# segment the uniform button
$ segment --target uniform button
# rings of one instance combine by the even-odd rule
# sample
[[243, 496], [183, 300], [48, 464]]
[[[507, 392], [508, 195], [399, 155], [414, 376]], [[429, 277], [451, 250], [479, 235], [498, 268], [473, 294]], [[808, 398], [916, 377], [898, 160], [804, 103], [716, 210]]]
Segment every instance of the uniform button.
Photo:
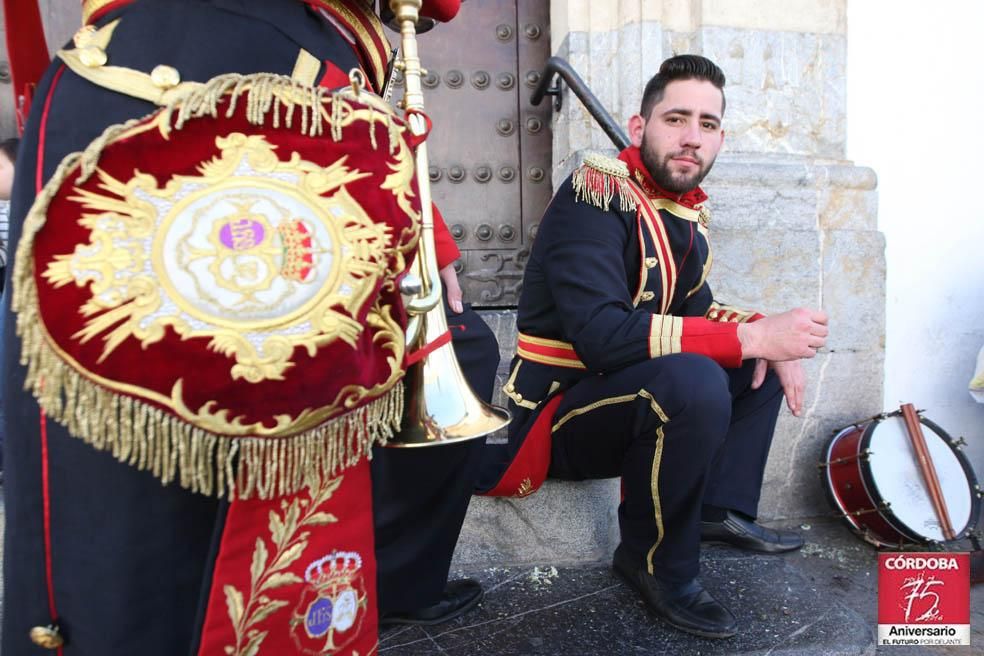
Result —
[[80, 61], [86, 66], [92, 68], [97, 68], [106, 64], [107, 60], [107, 55], [102, 49], [93, 46], [89, 46], [81, 49], [79, 53]]
[[644, 291], [641, 296], [641, 300], [645, 302], [653, 300], [655, 297], [655, 293], [651, 291]]
[[513, 384], [508, 384], [504, 386], [504, 391], [509, 392], [507, 393], [512, 393], [515, 389]]
[[163, 65], [158, 65], [151, 71], [151, 80], [154, 85], [161, 89], [169, 89], [177, 86], [180, 82], [180, 76], [177, 70], [171, 66]]
[[658, 259], [655, 257], [646, 257], [645, 260], [645, 266], [647, 269], [651, 269], [658, 265]]
[[523, 401], [523, 397], [520, 393], [516, 393], [514, 399], [517, 403], [521, 403]]
[[30, 631], [30, 640], [36, 645], [45, 649], [53, 650], [63, 646], [64, 640], [60, 634], [57, 626], [35, 626]]

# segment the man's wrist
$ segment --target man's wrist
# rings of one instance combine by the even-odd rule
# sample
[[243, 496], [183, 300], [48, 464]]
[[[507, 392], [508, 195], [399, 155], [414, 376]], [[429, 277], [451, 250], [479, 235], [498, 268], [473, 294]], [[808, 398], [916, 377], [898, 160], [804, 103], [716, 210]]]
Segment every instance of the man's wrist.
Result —
[[750, 359], [758, 357], [757, 348], [755, 341], [757, 330], [753, 323], [740, 323], [737, 327], [737, 337], [741, 345], [742, 359]]

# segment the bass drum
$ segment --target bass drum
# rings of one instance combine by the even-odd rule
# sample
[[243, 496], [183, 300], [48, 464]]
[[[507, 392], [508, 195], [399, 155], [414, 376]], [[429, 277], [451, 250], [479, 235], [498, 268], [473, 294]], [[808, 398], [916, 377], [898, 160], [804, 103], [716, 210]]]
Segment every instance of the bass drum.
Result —
[[[822, 482], [830, 502], [852, 529], [863, 539], [879, 547], [901, 547], [907, 544], [941, 543], [946, 541], [901, 413], [896, 411], [836, 431], [826, 446], [820, 468]], [[961, 539], [974, 529], [979, 512], [981, 491], [969, 461], [953, 440], [939, 426], [920, 416], [926, 444], [938, 477], [943, 497], [957, 540]]]

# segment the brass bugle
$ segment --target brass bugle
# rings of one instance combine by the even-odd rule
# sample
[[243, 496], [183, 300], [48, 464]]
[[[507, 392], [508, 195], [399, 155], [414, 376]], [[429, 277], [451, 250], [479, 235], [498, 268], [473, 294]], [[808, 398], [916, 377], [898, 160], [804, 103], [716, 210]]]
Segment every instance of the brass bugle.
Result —
[[[510, 419], [509, 411], [486, 403], [476, 395], [464, 377], [449, 340], [409, 366], [405, 377], [406, 395], [401, 430], [387, 445], [395, 447], [422, 447], [451, 444], [483, 437], [507, 425]], [[416, 147], [415, 162], [421, 208], [421, 228], [417, 255], [411, 268], [412, 274], [419, 278], [419, 291], [405, 304], [410, 318], [406, 335], [408, 352], [413, 352], [446, 338], [448, 327], [442, 302], [442, 288], [437, 263], [426, 139]], [[422, 0], [389, 0], [401, 35], [401, 59], [395, 63], [403, 72], [405, 93], [403, 103], [410, 131], [416, 136], [423, 136], [428, 128], [423, 112], [422, 70], [417, 48], [416, 29]]]

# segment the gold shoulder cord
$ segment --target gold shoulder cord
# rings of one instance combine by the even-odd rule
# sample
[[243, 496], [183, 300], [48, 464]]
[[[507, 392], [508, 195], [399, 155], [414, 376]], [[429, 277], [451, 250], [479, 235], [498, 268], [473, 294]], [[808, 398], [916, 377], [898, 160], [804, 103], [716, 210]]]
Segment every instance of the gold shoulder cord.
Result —
[[[149, 74], [131, 68], [108, 65], [106, 50], [111, 41], [113, 33], [123, 19], [117, 19], [98, 29], [87, 25], [80, 29], [73, 38], [75, 48], [60, 50], [57, 55], [75, 74], [100, 87], [162, 106], [171, 104], [181, 97], [204, 88], [204, 84], [200, 82], [182, 82], [179, 71], [168, 65], [158, 65]], [[306, 50], [300, 49], [290, 78], [307, 86], [314, 86], [322, 63]]]
[[607, 211], [613, 199], [617, 196], [619, 201], [619, 211], [630, 211], [636, 209], [637, 203], [629, 188], [630, 182], [628, 166], [622, 161], [596, 153], [590, 153], [585, 157], [583, 165], [574, 172], [572, 181], [576, 200], [583, 202]]

